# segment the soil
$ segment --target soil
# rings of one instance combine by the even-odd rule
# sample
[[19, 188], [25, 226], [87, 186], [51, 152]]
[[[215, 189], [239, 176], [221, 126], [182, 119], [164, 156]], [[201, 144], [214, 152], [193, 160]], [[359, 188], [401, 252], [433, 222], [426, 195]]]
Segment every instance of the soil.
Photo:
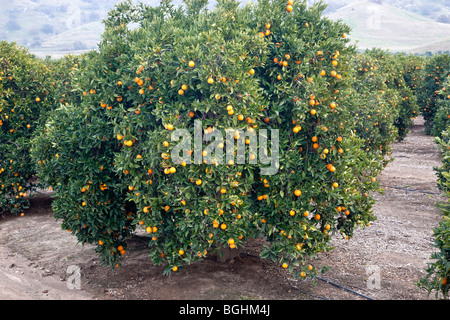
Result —
[[[93, 246], [78, 244], [76, 238], [61, 229], [60, 224], [51, 216], [51, 198], [44, 194], [34, 198], [31, 207], [23, 216], [7, 216], [0, 218], [0, 300], [135, 300], [144, 299], [167, 300], [248, 300], [317, 300], [321, 299], [340, 300], [374, 299], [379, 300], [431, 300], [435, 297], [416, 287], [416, 282], [424, 275], [426, 266], [434, 249], [432, 229], [437, 226], [442, 217], [441, 211], [436, 207], [436, 203], [445, 199], [436, 186], [436, 176], [432, 168], [441, 165], [440, 156], [432, 137], [424, 135], [423, 119], [418, 117], [405, 141], [393, 143], [393, 160], [378, 179], [385, 188], [384, 194], [377, 194], [374, 210], [377, 220], [365, 229], [359, 229], [351, 240], [333, 239], [335, 250], [320, 255], [312, 264], [331, 268], [314, 283], [308, 280], [295, 281], [278, 265], [257, 256], [263, 245], [259, 240], [249, 241], [238, 257], [224, 261], [211, 257], [203, 261], [194, 263], [169, 276], [162, 275], [163, 267], [154, 266], [148, 257], [147, 240], [138, 236], [129, 240], [127, 253], [122, 267], [113, 271], [101, 265]], [[70, 288], [76, 274], [70, 270], [70, 265], [80, 269], [79, 288]]]

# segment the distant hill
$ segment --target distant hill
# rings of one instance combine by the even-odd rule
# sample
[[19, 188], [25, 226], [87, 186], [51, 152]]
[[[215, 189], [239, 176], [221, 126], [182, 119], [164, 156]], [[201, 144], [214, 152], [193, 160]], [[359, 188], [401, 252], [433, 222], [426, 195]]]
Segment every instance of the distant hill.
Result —
[[[373, 47], [379, 47], [396, 51], [416, 52], [421, 53], [428, 51], [445, 51], [450, 49], [450, 7], [447, 0], [376, 0], [368, 1], [346, 0], [323, 0], [329, 5], [325, 12], [328, 17], [334, 20], [342, 20], [353, 28], [350, 38], [358, 42], [358, 46], [362, 49]], [[56, 58], [68, 53], [79, 53], [96, 48], [103, 32], [102, 20], [106, 18], [108, 11], [121, 0], [0, 0], [0, 40], [15, 41], [30, 48], [30, 51], [41, 57], [50, 56]], [[133, 0], [133, 4], [140, 2], [151, 5], [158, 5], [160, 0]], [[183, 0], [173, 0], [174, 5], [180, 5]], [[436, 20], [446, 21], [447, 16], [449, 23], [441, 23]], [[319, 0], [306, 0], [310, 4]], [[214, 5], [215, 1], [211, 0], [209, 5]], [[243, 4], [250, 0], [242, 0]], [[378, 4], [373, 2], [383, 2]]]
[[388, 4], [378, 4], [371, 1], [360, 1], [353, 2], [326, 15], [333, 20], [341, 20], [350, 26], [352, 30], [350, 37], [355, 44], [361, 49], [376, 47], [388, 49], [393, 52], [423, 53], [421, 48], [428, 47], [432, 52], [450, 50], [450, 24], [440, 23], [425, 17]]
[[[102, 20], [106, 18], [108, 12], [121, 0], [15, 0], [11, 1], [1, 0], [0, 13], [0, 40], [14, 41], [26, 46], [35, 54], [42, 57], [49, 55], [53, 57], [58, 57], [67, 53], [77, 53], [96, 48], [103, 32]], [[140, 2], [152, 5], [158, 5], [160, 0], [141, 0]], [[182, 2], [177, 0], [173, 2]]]

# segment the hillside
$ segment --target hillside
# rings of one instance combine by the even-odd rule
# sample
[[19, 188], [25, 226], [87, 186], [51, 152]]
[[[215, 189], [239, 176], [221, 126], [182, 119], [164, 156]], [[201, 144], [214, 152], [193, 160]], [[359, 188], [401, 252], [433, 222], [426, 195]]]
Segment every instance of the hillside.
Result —
[[[10, 2], [4, 1], [0, 7], [0, 27], [0, 40], [15, 41], [30, 48], [30, 51], [41, 57], [49, 56], [58, 57], [67, 53], [79, 53], [91, 49], [96, 48], [103, 31], [102, 20], [106, 18], [108, 11], [121, 1], [116, 0], [15, 0]], [[139, 2], [156, 6], [160, 0], [140, 0]]]
[[[328, 17], [334, 20], [342, 20], [354, 29], [350, 36], [354, 41], [358, 40], [358, 46], [362, 49], [376, 46], [394, 51], [402, 51], [423, 53], [427, 51], [445, 51], [450, 49], [450, 23], [440, 23], [436, 20], [445, 21], [446, 17], [450, 20], [450, 6], [445, 4], [447, 0], [376, 0], [368, 1], [346, 0], [323, 0], [329, 5], [325, 12]], [[8, 1], [4, 0], [0, 10], [0, 40], [15, 41], [30, 48], [30, 51], [41, 57], [50, 56], [56, 58], [68, 53], [78, 53], [96, 48], [100, 40], [103, 29], [102, 21], [107, 15], [108, 11], [121, 0], [20, 0]], [[132, 0], [133, 3], [141, 2], [151, 5], [157, 5], [160, 0]], [[183, 0], [172, 0], [175, 5], [181, 4]], [[307, 4], [311, 4], [320, 0], [308, 0]], [[382, 6], [373, 2], [383, 2]], [[211, 0], [210, 5], [214, 5], [215, 1]], [[242, 0], [243, 4], [248, 0]]]
[[358, 47], [362, 49], [375, 47], [379, 47], [385, 49], [389, 49], [393, 52], [418, 52], [416, 48], [420, 48], [428, 46], [434, 51], [443, 51], [450, 50], [449, 39], [450, 41], [450, 24], [440, 23], [420, 15], [386, 4], [381, 5], [370, 1], [358, 1], [347, 5], [327, 15], [331, 20], [341, 20], [349, 25], [353, 30], [350, 36], [352, 42], [357, 43]]

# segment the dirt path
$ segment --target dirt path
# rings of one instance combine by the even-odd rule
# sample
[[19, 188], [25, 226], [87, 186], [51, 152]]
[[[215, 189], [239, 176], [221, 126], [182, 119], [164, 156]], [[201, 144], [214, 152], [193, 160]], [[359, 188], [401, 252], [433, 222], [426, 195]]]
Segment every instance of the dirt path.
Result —
[[[231, 261], [219, 262], [212, 258], [195, 263], [168, 277], [162, 275], [162, 268], [151, 265], [146, 247], [146, 241], [138, 237], [130, 240], [126, 259], [121, 269], [114, 271], [98, 265], [98, 258], [92, 246], [80, 246], [74, 237], [61, 229], [59, 223], [51, 217], [50, 200], [44, 197], [33, 200], [33, 205], [24, 217], [12, 217], [0, 218], [0, 299], [193, 299], [271, 299], [275, 300], [300, 299], [363, 299], [367, 298], [391, 300], [434, 299], [416, 288], [415, 283], [423, 274], [433, 248], [432, 228], [441, 220], [441, 214], [434, 204], [440, 199], [438, 195], [387, 188], [384, 195], [377, 195], [377, 203], [374, 210], [378, 220], [364, 230], [359, 230], [351, 241], [335, 239], [335, 251], [324, 254], [313, 262], [316, 266], [325, 265], [332, 267], [322, 278], [330, 280], [342, 287], [334, 286], [321, 280], [315, 285], [308, 281], [296, 282], [289, 280], [285, 272], [278, 266], [253, 256], [244, 254]], [[437, 193], [436, 178], [432, 168], [440, 165], [440, 158], [432, 138], [423, 134], [423, 119], [417, 119], [410, 133], [404, 142], [394, 144], [393, 161], [380, 178], [382, 185]], [[81, 270], [80, 289], [69, 288], [76, 276], [68, 267]], [[261, 248], [256, 240], [245, 248], [245, 253], [256, 254]]]
[[[334, 266], [323, 278], [332, 279], [344, 286], [374, 299], [383, 299], [396, 300], [433, 299], [433, 296], [428, 297], [424, 291], [418, 289], [415, 284], [425, 273], [425, 268], [433, 248], [432, 229], [437, 226], [442, 217], [440, 210], [436, 207], [436, 202], [444, 200], [436, 186], [436, 176], [432, 168], [442, 165], [440, 156], [432, 137], [424, 135], [424, 123], [422, 118], [418, 118], [404, 142], [393, 144], [393, 160], [378, 179], [385, 188], [385, 195], [377, 195], [374, 211], [378, 219], [369, 227], [363, 230], [358, 230], [354, 238], [349, 241], [336, 240], [334, 251], [323, 255], [321, 263]], [[325, 285], [321, 285], [314, 291], [332, 299], [342, 299], [341, 293], [330, 293]], [[375, 283], [372, 277], [375, 270], [379, 270], [379, 288], [368, 289], [368, 283]], [[361, 298], [353, 294], [347, 295], [350, 299]], [[386, 186], [413, 190], [417, 192], [391, 188]], [[434, 193], [428, 194], [419, 191]]]

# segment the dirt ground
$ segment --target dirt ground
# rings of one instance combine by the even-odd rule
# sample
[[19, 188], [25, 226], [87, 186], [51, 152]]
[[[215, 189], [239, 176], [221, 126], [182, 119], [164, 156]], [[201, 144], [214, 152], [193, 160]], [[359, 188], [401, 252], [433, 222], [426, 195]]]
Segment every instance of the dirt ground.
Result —
[[[419, 191], [438, 193], [433, 167], [441, 164], [440, 156], [431, 137], [424, 134], [423, 119], [417, 118], [411, 132], [403, 142], [394, 144], [393, 161], [379, 178], [384, 186], [389, 186], [383, 195], [376, 195], [377, 202], [374, 211], [378, 219], [368, 228], [357, 231], [354, 238], [348, 241], [335, 238], [333, 251], [322, 255], [312, 262], [317, 266], [325, 265], [331, 268], [314, 284], [310, 281], [293, 281], [279, 266], [256, 256], [262, 247], [258, 241], [251, 241], [237, 258], [226, 261], [218, 261], [213, 257], [186, 267], [171, 276], [162, 275], [163, 268], [153, 266], [149, 258], [145, 240], [139, 237], [131, 239], [123, 267], [114, 271], [99, 265], [97, 255], [92, 246], [81, 246], [68, 232], [61, 230], [59, 223], [51, 216], [50, 199], [45, 196], [37, 197], [24, 217], [8, 216], [0, 218], [0, 299], [53, 300], [128, 300], [148, 299], [165, 300], [267, 300], [316, 300], [320, 299], [341, 300], [373, 299], [380, 300], [432, 300], [435, 296], [427, 296], [426, 292], [418, 289], [415, 283], [425, 274], [424, 270], [433, 250], [432, 229], [438, 224], [442, 216], [435, 203], [444, 199], [441, 195], [424, 193]], [[70, 270], [70, 266], [81, 269], [80, 288], [69, 288], [76, 274]], [[400, 187], [417, 191], [406, 191], [390, 187]]]

